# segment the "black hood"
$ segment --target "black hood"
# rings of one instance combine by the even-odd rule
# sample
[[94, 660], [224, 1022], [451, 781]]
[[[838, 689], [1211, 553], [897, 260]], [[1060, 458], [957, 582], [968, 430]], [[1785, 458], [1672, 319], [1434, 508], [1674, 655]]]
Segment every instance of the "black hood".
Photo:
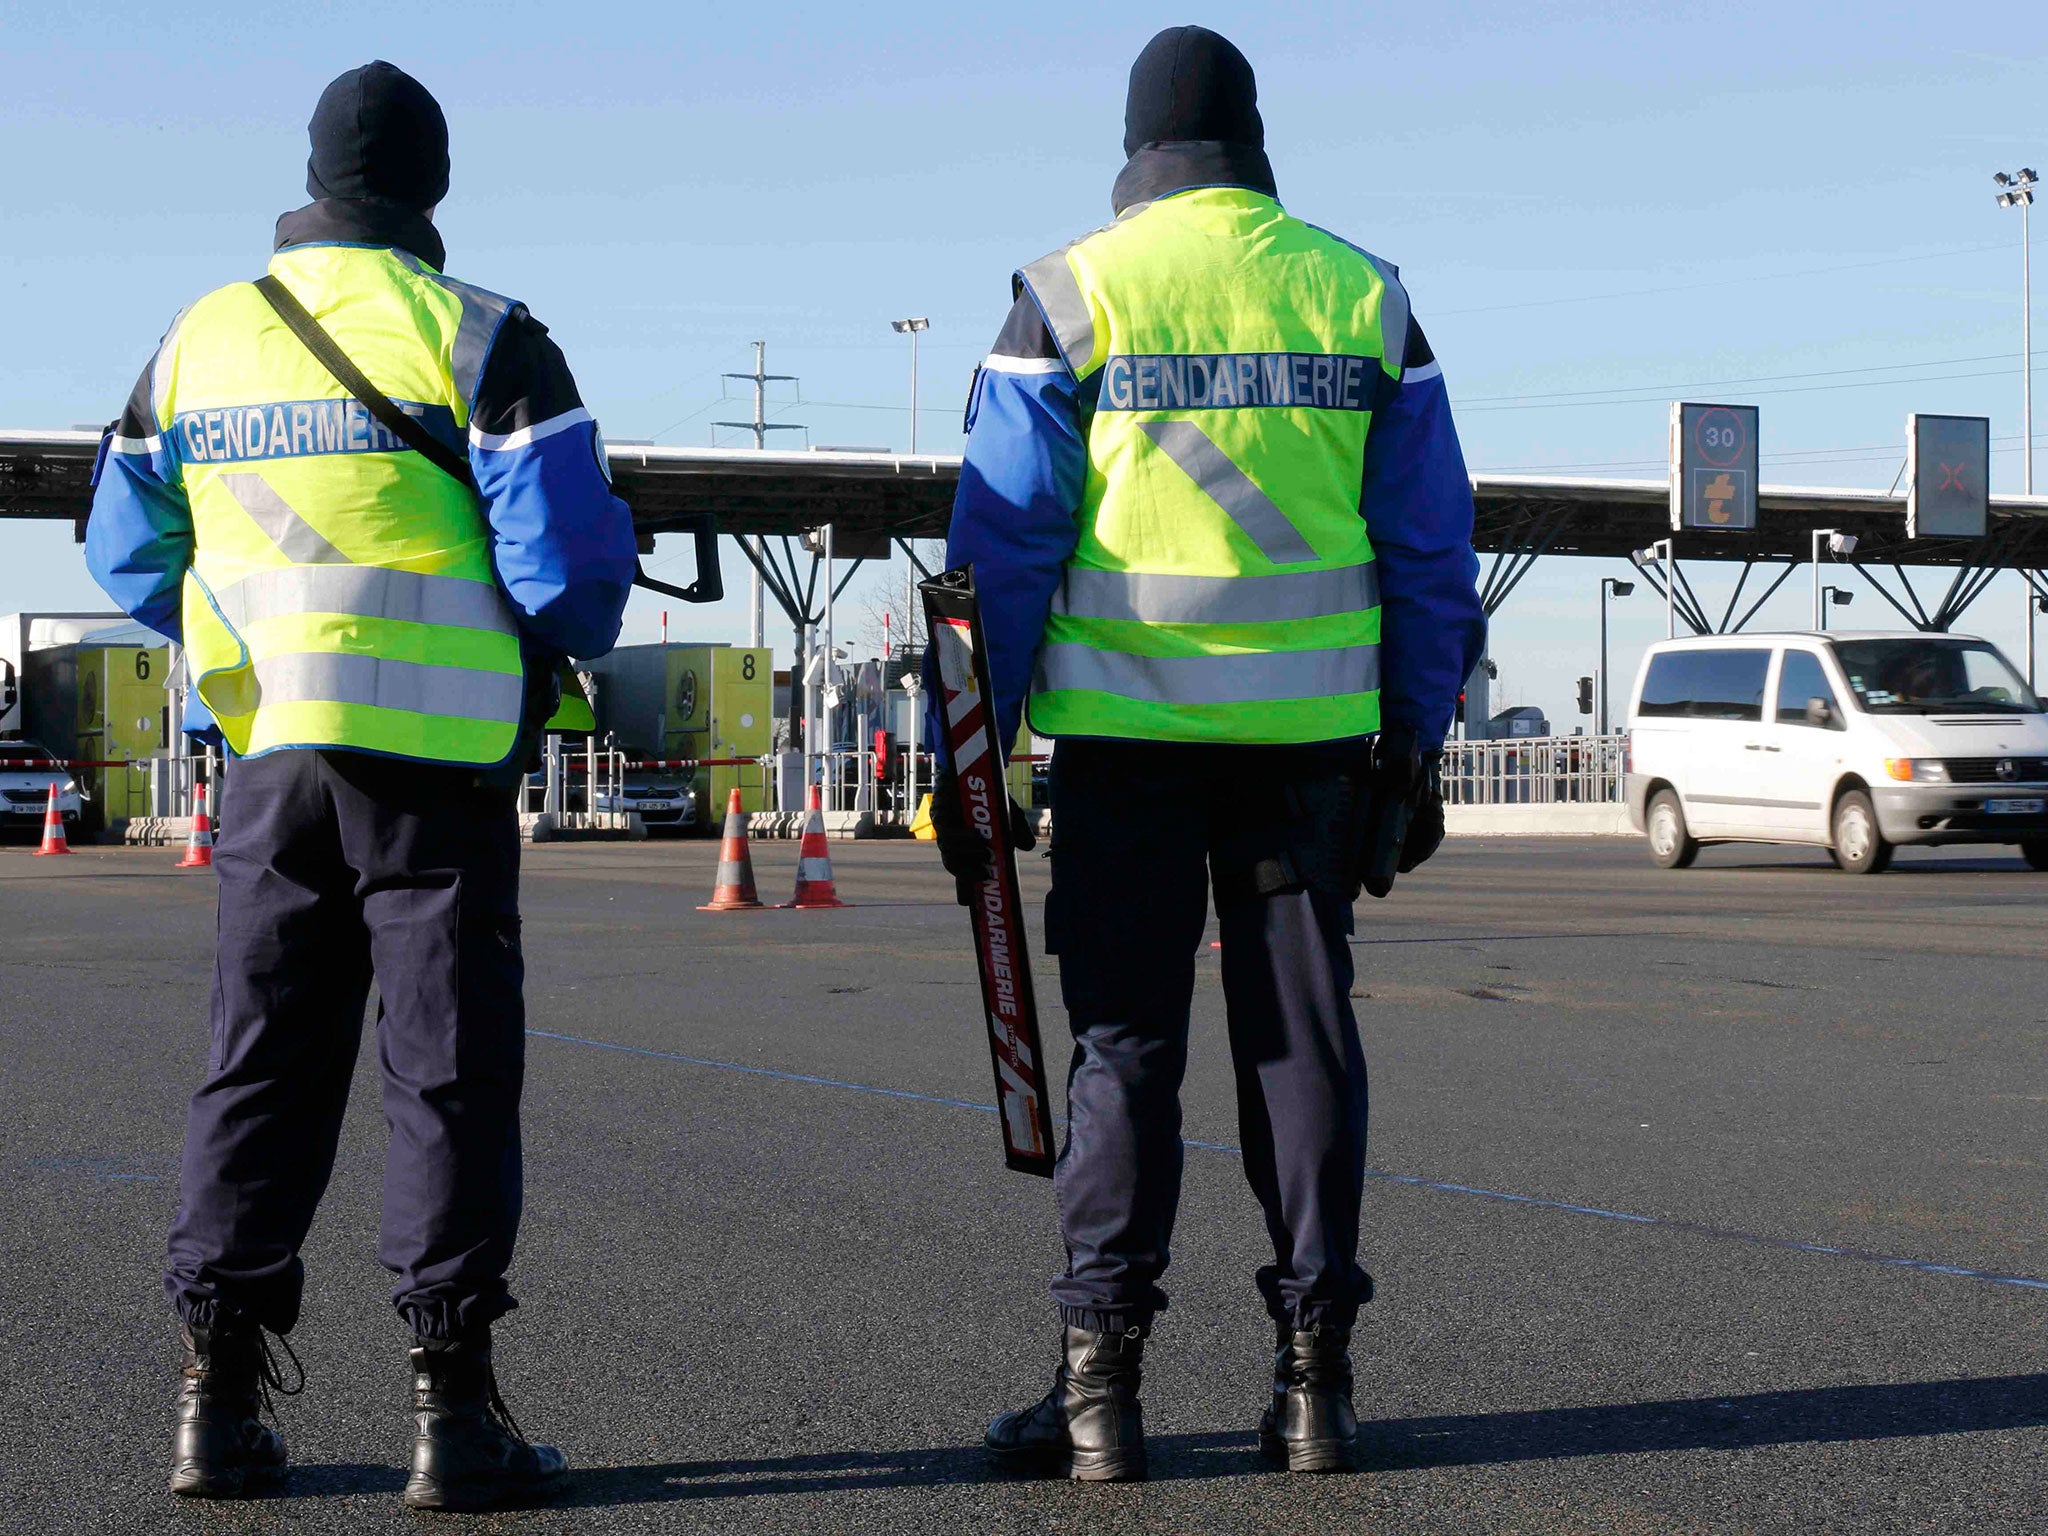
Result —
[[1264, 150], [1264, 134], [1253, 69], [1240, 51], [1224, 37], [1203, 27], [1187, 26], [1163, 30], [1146, 45], [1132, 66], [1126, 108], [1124, 146], [1128, 160], [1113, 189], [1112, 204], [1118, 214], [1137, 204], [1195, 186], [1237, 185], [1277, 196], [1274, 176]]
[[1251, 65], [1234, 45], [1215, 32], [1194, 25], [1160, 31], [1143, 49], [1132, 67], [1127, 98], [1124, 150], [1128, 158], [1148, 144], [1169, 141], [1220, 141], [1263, 149], [1264, 133], [1256, 102], [1256, 81]]
[[438, 271], [445, 268], [445, 246], [435, 226], [422, 212], [396, 203], [373, 199], [322, 199], [280, 216], [276, 226], [275, 245], [277, 249], [312, 243], [339, 243], [391, 247], [407, 251]]
[[388, 201], [423, 213], [441, 202], [448, 192], [450, 168], [447, 124], [440, 106], [422, 84], [391, 64], [379, 60], [338, 77], [323, 91], [309, 125], [308, 193], [317, 200]]

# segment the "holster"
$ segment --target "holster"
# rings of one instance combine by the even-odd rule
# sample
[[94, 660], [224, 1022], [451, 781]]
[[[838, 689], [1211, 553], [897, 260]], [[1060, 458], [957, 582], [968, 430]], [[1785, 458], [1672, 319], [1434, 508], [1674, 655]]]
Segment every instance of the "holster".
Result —
[[1356, 843], [1357, 879], [1352, 895], [1361, 888], [1376, 898], [1388, 896], [1397, 876], [1414, 811], [1428, 788], [1420, 745], [1413, 728], [1395, 725], [1384, 729], [1374, 740], [1363, 791]]

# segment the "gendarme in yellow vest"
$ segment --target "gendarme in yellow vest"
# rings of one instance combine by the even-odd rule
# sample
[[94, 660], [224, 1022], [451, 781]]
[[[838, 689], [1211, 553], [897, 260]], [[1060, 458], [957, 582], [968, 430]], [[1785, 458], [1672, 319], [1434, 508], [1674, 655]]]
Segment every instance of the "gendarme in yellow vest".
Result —
[[1083, 390], [1087, 459], [1078, 538], [1044, 634], [1027, 711], [1038, 733], [1196, 742], [1299, 743], [1362, 736], [1379, 728], [1379, 596], [1367, 520], [1359, 508], [1364, 447], [1374, 414], [1397, 390], [1408, 325], [1408, 304], [1393, 267], [1287, 214], [1273, 198], [1242, 188], [1200, 188], [1144, 205], [1020, 273]]
[[[253, 286], [244, 282], [210, 293], [181, 315], [160, 351], [153, 383], [159, 427], [176, 457], [193, 516], [196, 551], [182, 594], [183, 627], [196, 688], [239, 756], [293, 747], [347, 748], [437, 763], [489, 766], [507, 759], [517, 738], [525, 692], [517, 627], [493, 575], [488, 528], [473, 495], [378, 424], [284, 326]], [[385, 248], [319, 244], [283, 249], [269, 266], [377, 386], [452, 446], [465, 443], [478, 374], [510, 301], [446, 279], [405, 253]]]

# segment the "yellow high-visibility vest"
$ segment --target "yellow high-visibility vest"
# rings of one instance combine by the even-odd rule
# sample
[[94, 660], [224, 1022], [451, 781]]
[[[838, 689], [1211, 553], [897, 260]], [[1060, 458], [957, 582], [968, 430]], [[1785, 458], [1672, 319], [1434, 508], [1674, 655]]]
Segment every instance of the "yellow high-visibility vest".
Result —
[[1027, 718], [1040, 734], [1203, 742], [1296, 743], [1361, 736], [1379, 729], [1379, 597], [1372, 545], [1360, 506], [1364, 448], [1374, 414], [1398, 389], [1408, 326], [1407, 299], [1393, 267], [1286, 213], [1272, 196], [1219, 186], [1180, 193], [1126, 212], [1117, 222], [1025, 268], [1018, 276], [1036, 300], [1089, 408], [1079, 543], [1064, 573], [1038, 656]]
[[[436, 763], [494, 766], [512, 754], [526, 696], [518, 629], [492, 569], [489, 531], [475, 496], [376, 422], [305, 348], [249, 283], [210, 293], [181, 315], [159, 353], [152, 387], [160, 431], [173, 454], [192, 510], [196, 549], [182, 591], [183, 628], [196, 688], [238, 756], [294, 747], [346, 748]], [[279, 251], [269, 266], [375, 385], [457, 451], [464, 451], [479, 372], [510, 301], [446, 278], [401, 250], [315, 243]]]

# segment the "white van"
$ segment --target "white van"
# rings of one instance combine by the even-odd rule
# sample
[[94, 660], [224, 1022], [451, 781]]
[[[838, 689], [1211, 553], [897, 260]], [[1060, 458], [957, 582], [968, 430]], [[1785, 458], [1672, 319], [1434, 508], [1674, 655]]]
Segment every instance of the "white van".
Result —
[[1845, 872], [1874, 874], [1887, 868], [1896, 844], [2016, 843], [2031, 868], [2048, 871], [2048, 714], [2020, 676], [1989, 642], [1966, 636], [1890, 631], [1708, 636], [1659, 642], [1646, 654], [1631, 697], [1628, 790], [1631, 824], [1646, 832], [1654, 862], [1665, 868], [1686, 868], [1706, 842], [1747, 841], [1824, 845]]

